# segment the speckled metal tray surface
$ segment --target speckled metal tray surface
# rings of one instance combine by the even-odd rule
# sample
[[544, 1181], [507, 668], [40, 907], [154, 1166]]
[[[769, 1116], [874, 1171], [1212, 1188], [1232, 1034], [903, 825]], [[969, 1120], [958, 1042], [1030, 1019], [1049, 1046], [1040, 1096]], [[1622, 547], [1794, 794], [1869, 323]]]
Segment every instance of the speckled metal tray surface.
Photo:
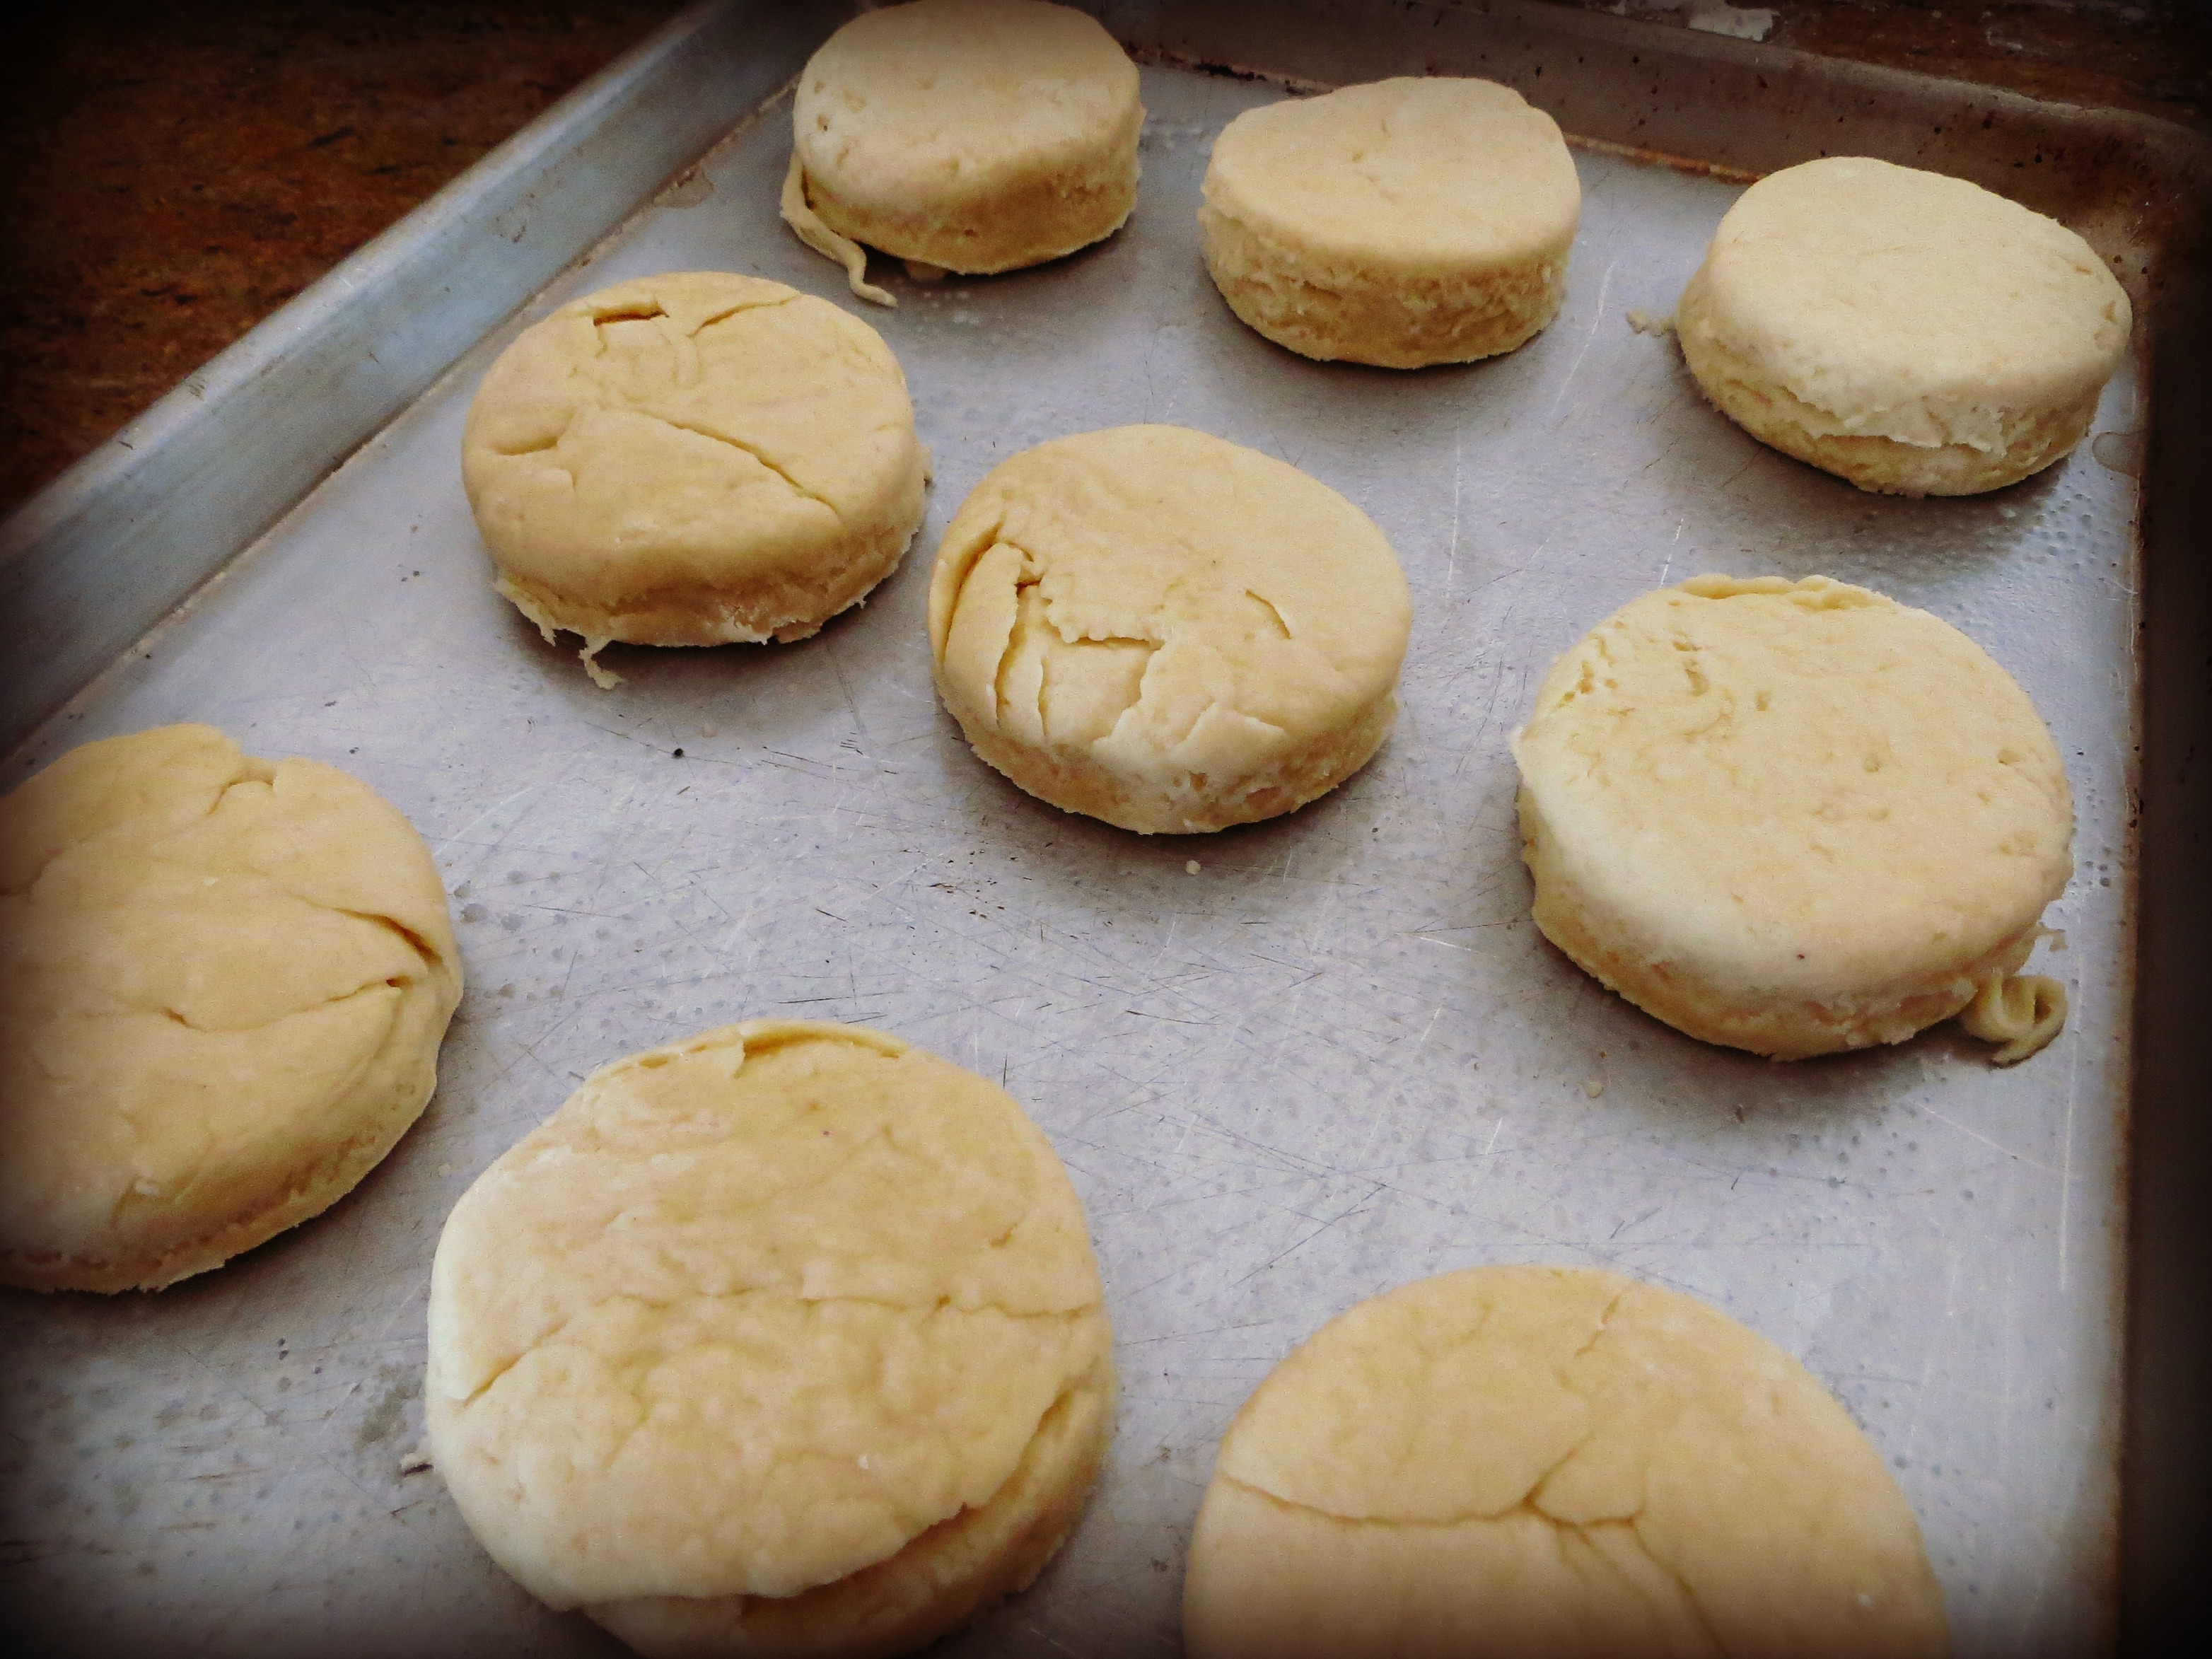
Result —
[[[2130, 1000], [2130, 768], [2136, 721], [2139, 364], [2114, 380], [2081, 451], [2027, 484], [1973, 500], [1877, 499], [1762, 448], [1701, 402], [1671, 342], [1631, 330], [1631, 307], [1666, 314], [1739, 184], [1597, 145], [1577, 152], [1586, 201], [1565, 312], [1537, 340], [1498, 362], [1408, 374], [1305, 362], [1240, 327], [1206, 282], [1194, 216], [1211, 137], [1282, 86], [1176, 65], [1151, 55], [1140, 208], [1111, 241], [1040, 270], [923, 287], [887, 272], [899, 309], [866, 308], [777, 222], [788, 106], [777, 101], [471, 356], [31, 741], [12, 775], [83, 739], [184, 719], [215, 721], [261, 755], [313, 755], [368, 779], [420, 826], [449, 882], [470, 982], [428, 1113], [382, 1167], [328, 1214], [222, 1269], [154, 1297], [5, 1297], [8, 1589], [34, 1646], [81, 1653], [607, 1654], [610, 1638], [533, 1603], [477, 1548], [434, 1473], [400, 1472], [418, 1439], [427, 1273], [444, 1215], [473, 1177], [604, 1060], [729, 1020], [784, 1014], [876, 1024], [1003, 1082], [1051, 1135], [1089, 1208], [1116, 1330], [1123, 1389], [1114, 1455], [1085, 1521], [1036, 1588], [948, 1643], [947, 1653], [1173, 1653], [1183, 1548], [1220, 1431], [1267, 1370], [1334, 1311], [1401, 1281], [1473, 1262], [1598, 1262], [1705, 1297], [1800, 1357], [1871, 1435], [1920, 1516], [1962, 1654], [2090, 1651], [2110, 1639], [2118, 1484], [2124, 1154]], [[1782, 1066], [1685, 1040], [1605, 992], [1544, 944], [1529, 921], [1506, 743], [1552, 656], [1632, 595], [1705, 570], [1837, 575], [1928, 608], [1969, 633], [2023, 683], [2057, 733], [2076, 792], [2076, 877], [2050, 916], [2074, 1015], [2053, 1048], [2010, 1073], [1947, 1027], [1885, 1052]], [[952, 510], [994, 463], [1054, 435], [1139, 420], [1189, 424], [1277, 455], [1347, 495], [1381, 524], [1406, 565], [1417, 609], [1397, 732], [1357, 779], [1289, 818], [1206, 838], [1143, 839], [1043, 807], [975, 761], [932, 695], [923, 621], [929, 557]], [[700, 266], [759, 273], [847, 304], [883, 332], [904, 366], [937, 470], [927, 521], [904, 566], [860, 609], [798, 647], [606, 653], [625, 684], [605, 693], [494, 595], [457, 474], [463, 410], [491, 355], [556, 302], [622, 277]], [[1234, 52], [1106, 9], [1125, 36], [1168, 52], [1342, 80], [1427, 68], [1505, 74], [1579, 130], [1623, 136], [1637, 99], [1737, 141], [1762, 118], [1682, 92], [1726, 45], [1647, 29], [1669, 77], [1643, 83], [1563, 51], [1510, 62], [1473, 14], [1330, 10]], [[1810, 63], [1793, 96], [1818, 102], [1850, 76]]]

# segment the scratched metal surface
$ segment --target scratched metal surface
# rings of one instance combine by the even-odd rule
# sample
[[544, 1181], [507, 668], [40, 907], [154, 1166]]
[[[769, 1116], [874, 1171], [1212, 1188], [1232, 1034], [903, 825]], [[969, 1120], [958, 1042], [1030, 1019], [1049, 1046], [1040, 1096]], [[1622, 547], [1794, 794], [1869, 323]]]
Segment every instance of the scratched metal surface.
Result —
[[[1665, 313], [1735, 191], [1716, 180], [1585, 152], [1586, 209], [1565, 313], [1504, 362], [1412, 375], [1305, 363], [1241, 329], [1202, 275], [1192, 216], [1210, 136], [1268, 87], [1152, 68], [1142, 206], [1122, 235], [1048, 270], [901, 292], [898, 311], [860, 310], [905, 364], [938, 477], [917, 550], [866, 607], [799, 647], [608, 654], [628, 684], [603, 694], [492, 595], [456, 474], [465, 400], [506, 330], [334, 477], [212, 590], [58, 719], [16, 763], [17, 775], [79, 740], [184, 718], [216, 721], [259, 754], [312, 754], [367, 777], [422, 827], [450, 882], [470, 979], [435, 1101], [388, 1162], [333, 1212], [219, 1272], [154, 1297], [0, 1300], [9, 1364], [4, 1518], [20, 1628], [65, 1651], [606, 1654], [607, 1638], [532, 1603], [476, 1549], [434, 1474], [398, 1473], [418, 1437], [426, 1275], [443, 1214], [477, 1173], [605, 1060], [730, 1019], [787, 1013], [875, 1024], [1004, 1081], [1054, 1138], [1089, 1207], [1118, 1335], [1123, 1390], [1114, 1458], [1083, 1525], [1039, 1584], [946, 1648], [950, 1653], [1172, 1653], [1183, 1547], [1219, 1431], [1267, 1369], [1332, 1312], [1410, 1277], [1486, 1261], [1601, 1262], [1704, 1296], [1802, 1358], [1873, 1436], [1920, 1515], [1964, 1654], [2085, 1650], [2105, 1626], [2114, 1502], [2136, 488], [2116, 437], [1996, 497], [1922, 503], [1869, 498], [1759, 447], [1699, 403], [1670, 343], [1631, 331], [1631, 307]], [[2078, 876], [2052, 915], [2075, 1013], [2054, 1048], [2008, 1074], [1946, 1030], [1891, 1051], [1783, 1067], [1691, 1043], [1605, 994], [1541, 943], [1528, 920], [1505, 741], [1549, 658], [1621, 601], [1705, 569], [1834, 574], [1927, 606], [1971, 633], [2025, 684], [2057, 732], [2076, 789]], [[1141, 420], [1186, 422], [1282, 456], [1358, 502], [1397, 547], [1418, 604], [1398, 732], [1360, 777], [1291, 818], [1211, 838], [1146, 841], [1042, 807], [973, 760], [930, 693], [922, 621], [928, 556], [961, 496], [1000, 458], [1063, 432]], [[754, 271], [853, 303], [774, 217], [786, 146], [778, 109], [531, 310], [629, 275], [699, 265]], [[2132, 369], [2107, 392], [2100, 432], [2136, 426]]]

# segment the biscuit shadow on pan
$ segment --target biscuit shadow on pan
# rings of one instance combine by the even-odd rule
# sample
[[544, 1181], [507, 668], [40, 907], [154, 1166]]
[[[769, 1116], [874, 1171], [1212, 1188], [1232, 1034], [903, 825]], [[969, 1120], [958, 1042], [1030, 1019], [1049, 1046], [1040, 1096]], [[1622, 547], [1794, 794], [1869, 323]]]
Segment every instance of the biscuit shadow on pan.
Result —
[[[842, 711], [847, 703], [838, 674], [874, 676], [881, 671], [873, 659], [896, 647], [881, 631], [899, 629], [899, 621], [878, 614], [916, 556], [911, 548], [902, 562], [860, 603], [827, 620], [817, 633], [798, 641], [665, 647], [611, 642], [596, 656], [597, 665], [619, 677], [620, 684], [603, 689], [590, 678], [579, 658], [584, 641], [565, 630], [549, 644], [534, 624], [508, 605], [505, 625], [517, 656], [550, 702], [548, 709], [664, 750], [682, 744], [681, 729], [704, 718], [750, 744], [799, 741], [817, 725], [824, 708]], [[857, 647], [870, 657], [865, 665], [851, 660]], [[834, 647], [844, 654], [834, 662], [828, 653]]]
[[1604, 1056], [1596, 1067], [1605, 1077], [1603, 1100], [1677, 1128], [1687, 1124], [1730, 1134], [1732, 1123], [1753, 1134], [1779, 1130], [1823, 1133], [1859, 1131], [1884, 1122], [1931, 1085], [1931, 1070], [1990, 1071], [1990, 1045], [1971, 1037], [1951, 1019], [1927, 1028], [1905, 1042], [1784, 1061], [1692, 1037], [1643, 1011], [1585, 972], [1531, 927], [1531, 946], [1557, 983], [1545, 1000], [1576, 1000], [1573, 1022], [1583, 1048]]
[[[358, 1273], [360, 1255], [369, 1237], [385, 1237], [393, 1214], [421, 1214], [451, 1200], [431, 1195], [454, 1183], [434, 1182], [418, 1163], [434, 1157], [441, 1107], [452, 1108], [441, 1086], [387, 1153], [326, 1208], [213, 1268], [156, 1292], [125, 1292], [125, 1296], [184, 1308], [204, 1297], [226, 1299], [240, 1308], [292, 1295], [315, 1294], [309, 1287], [343, 1282]], [[437, 1236], [434, 1230], [414, 1236], [421, 1274], [426, 1281]], [[450, 1063], [451, 1054], [441, 1052], [441, 1074]], [[459, 1032], [462, 1018], [458, 1011], [449, 1031]], [[387, 1271], [398, 1264], [387, 1259], [378, 1265]]]
[[1911, 497], [1871, 493], [1759, 441], [1709, 401], [1671, 336], [1653, 346], [1668, 354], [1667, 408], [1653, 425], [1658, 452], [1641, 476], [1655, 495], [1651, 521], [1684, 518], [1704, 528], [1710, 548], [1731, 546], [1746, 550], [1717, 556], [1731, 574], [1826, 574], [1911, 600], [1915, 592], [2019, 556], [2037, 539], [2046, 520], [2083, 489], [2082, 468], [2098, 469], [2089, 441], [2037, 474], [2004, 488], [1973, 495]]
[[1147, 834], [1126, 830], [1031, 796], [976, 755], [952, 716], [939, 705], [935, 729], [936, 761], [948, 781], [949, 817], [966, 823], [976, 845], [994, 850], [1016, 849], [1048, 856], [1036, 873], [1067, 882], [1078, 892], [1103, 876], [1188, 884], [1191, 860], [1210, 877], [1275, 875], [1292, 867], [1299, 880], [1329, 882], [1365, 854], [1388, 800], [1376, 791], [1377, 773], [1389, 763], [1397, 737], [1388, 738], [1360, 770], [1315, 800], [1274, 817], [1208, 832]]
[[[287, 1311], [313, 1305], [319, 1317], [331, 1313], [326, 1286], [358, 1283], [363, 1230], [379, 1228], [379, 1212], [422, 1210], [422, 1176], [406, 1169], [408, 1152], [419, 1145], [425, 1157], [432, 1152], [422, 1133], [438, 1107], [436, 1097], [388, 1154], [325, 1209], [216, 1266], [157, 1291], [126, 1291], [111, 1294], [71, 1290], [42, 1292], [0, 1285], [0, 1352], [21, 1352], [16, 1345], [108, 1356], [138, 1352], [150, 1341], [191, 1352], [210, 1340], [228, 1340], [242, 1324], [267, 1323], [272, 1355], [286, 1336], [303, 1341], [303, 1334], [286, 1328]], [[185, 1388], [179, 1397], [194, 1407], [217, 1398], [236, 1404], [230, 1385]], [[426, 1281], [437, 1234], [432, 1230], [421, 1236], [419, 1273]], [[364, 1304], [378, 1300], [374, 1290], [362, 1289]], [[377, 1280], [396, 1264], [381, 1261]], [[264, 1378], [272, 1385], [280, 1370]]]
[[[1433, 364], [1409, 368], [1310, 358], [1268, 339], [1238, 319], [1209, 283], [1206, 292], [1213, 320], [1200, 343], [1204, 362], [1218, 383], [1216, 394], [1250, 432], [1271, 435], [1279, 428], [1283, 439], [1319, 450], [1349, 441], [1371, 443], [1373, 434], [1418, 429], [1422, 420], [1482, 410], [1533, 395], [1544, 365], [1539, 345], [1552, 331], [1548, 328], [1515, 349], [1471, 362]], [[1249, 437], [1224, 428], [1221, 434], [1269, 448], [1266, 437]], [[1304, 465], [1297, 453], [1280, 456], [1294, 466]]]
[[[902, 310], [931, 294], [969, 289], [981, 298], [1003, 288], [1018, 287], [1024, 278], [1049, 277], [1081, 270], [1085, 266], [1110, 256], [1128, 235], [1127, 221], [1106, 237], [1049, 259], [1000, 271], [967, 273], [946, 270], [936, 276], [914, 276], [906, 258], [871, 244], [860, 243], [867, 256], [866, 281], [894, 294]], [[833, 297], [872, 322], [896, 311], [854, 301], [841, 282]]]

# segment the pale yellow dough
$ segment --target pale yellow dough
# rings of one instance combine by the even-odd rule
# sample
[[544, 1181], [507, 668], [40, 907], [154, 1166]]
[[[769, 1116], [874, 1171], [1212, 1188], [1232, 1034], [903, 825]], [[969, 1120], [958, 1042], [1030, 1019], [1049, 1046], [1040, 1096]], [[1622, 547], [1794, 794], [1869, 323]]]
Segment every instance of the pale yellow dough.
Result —
[[1304, 356], [1399, 368], [1470, 361], [1514, 349], [1549, 323], [1561, 307], [1581, 199], [1577, 170], [1555, 122], [1508, 88], [1476, 78], [1415, 77], [1389, 80], [1249, 110], [1228, 125], [1213, 148], [1199, 215], [1208, 272], [1237, 316], [1265, 337]]
[[[2058, 751], [2027, 694], [1973, 642], [1934, 616], [1832, 580], [1706, 576], [1632, 600], [1554, 663], [1512, 748], [1521, 772], [1520, 817], [1539, 927], [1581, 966], [1640, 1007], [1693, 1036], [1785, 1060], [1902, 1040], [1963, 1010], [2021, 967], [2070, 875], [2071, 799]], [[2049, 999], [2029, 994], [2029, 1023], [2007, 1026], [2003, 1039], [2035, 1038], [2002, 1057], [2017, 1060], [2056, 1034]]]
[[1336, 493], [1282, 462], [1210, 435], [1176, 427], [1136, 425], [1054, 440], [1001, 463], [976, 486], [946, 532], [931, 580], [930, 631], [939, 690], [979, 756], [1024, 788], [1051, 804], [1142, 833], [1206, 832], [1286, 812], [1325, 793], [1365, 764], [1391, 728], [1411, 617], [1409, 592], [1393, 550], [1374, 523]]
[[764, 1022], [724, 1028], [609, 1065], [477, 1181], [448, 1218], [432, 1272], [426, 1412], [434, 1462], [477, 1535], [500, 1565], [550, 1606], [584, 1611], [646, 1655], [889, 1655], [923, 1644], [1033, 1578], [1076, 1520], [1110, 1437], [1115, 1381], [1100, 1281], [1080, 1205], [1049, 1144], [1010, 1098], [983, 1079], [878, 1032], [835, 1024]]
[[696, 271], [629, 281], [568, 304], [526, 331], [496, 361], [471, 403], [463, 439], [463, 477], [477, 524], [498, 568], [498, 589], [550, 638], [557, 629], [583, 635], [585, 663], [602, 685], [615, 683], [593, 660], [610, 641], [671, 647], [802, 639], [863, 597], [896, 566], [922, 517], [927, 468], [900, 366], [875, 331], [834, 305], [772, 282], [725, 273]]
[[1594, 1269], [1502, 1266], [1464, 1270], [1400, 1287], [1341, 1314], [1279, 1365], [1241, 1410], [1224, 1440], [1191, 1542], [1182, 1614], [1189, 1659], [1936, 1659], [1948, 1650], [1943, 1602], [1910, 1509], [1866, 1437], [1816, 1381], [1782, 1350], [1694, 1298]]
[[40, 1291], [155, 1289], [216, 1266], [331, 1205], [379, 1162], [419, 1115], [434, 1088], [437, 1048], [460, 994], [460, 969], [441, 878], [420, 838], [400, 814], [356, 779], [313, 761], [258, 761], [214, 728], [186, 724], [82, 745], [0, 800], [0, 1281]]
[[1041, 264], [1104, 239], [1122, 225], [1136, 202], [1143, 112], [1136, 67], [1102, 26], [1079, 11], [1037, 0], [918, 0], [865, 13], [838, 29], [805, 65], [793, 101], [794, 152], [784, 195], [784, 216], [809, 246], [845, 264], [854, 294], [888, 306], [893, 297], [864, 282], [865, 244], [917, 264], [959, 273], [989, 274]]
[[1677, 307], [1677, 329], [1686, 363], [1714, 404], [1765, 443], [1871, 491], [1911, 495], [1972, 494], [2015, 483], [2069, 453], [2092, 425], [2101, 390], [2123, 359], [2132, 322], [2127, 294], [2086, 240], [2055, 222], [1964, 180], [1862, 157], [1833, 157], [1786, 168], [1754, 184], [1727, 214]]

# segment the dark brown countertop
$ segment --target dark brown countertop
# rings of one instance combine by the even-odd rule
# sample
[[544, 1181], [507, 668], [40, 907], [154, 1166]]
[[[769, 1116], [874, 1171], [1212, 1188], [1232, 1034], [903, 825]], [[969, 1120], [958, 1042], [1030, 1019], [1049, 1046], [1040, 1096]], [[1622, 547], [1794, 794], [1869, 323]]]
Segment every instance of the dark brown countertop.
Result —
[[[18, 33], [0, 71], [0, 283], [10, 295], [0, 327], [0, 514], [11, 508], [206, 360], [678, 9], [680, 0], [73, 0]], [[2203, 129], [2212, 124], [2212, 9], [2189, 0], [2008, 0], [1966, 7], [1912, 0], [1772, 0], [1771, 43], [2008, 88], [2044, 99], [2143, 110]], [[1711, 1], [1565, 0], [1680, 27]]]
[[0, 329], [0, 512], [5, 511], [119, 428], [181, 379], [674, 13], [678, 0], [71, 0], [49, 11], [0, 73], [0, 224], [7, 227], [0, 281], [9, 296]]

